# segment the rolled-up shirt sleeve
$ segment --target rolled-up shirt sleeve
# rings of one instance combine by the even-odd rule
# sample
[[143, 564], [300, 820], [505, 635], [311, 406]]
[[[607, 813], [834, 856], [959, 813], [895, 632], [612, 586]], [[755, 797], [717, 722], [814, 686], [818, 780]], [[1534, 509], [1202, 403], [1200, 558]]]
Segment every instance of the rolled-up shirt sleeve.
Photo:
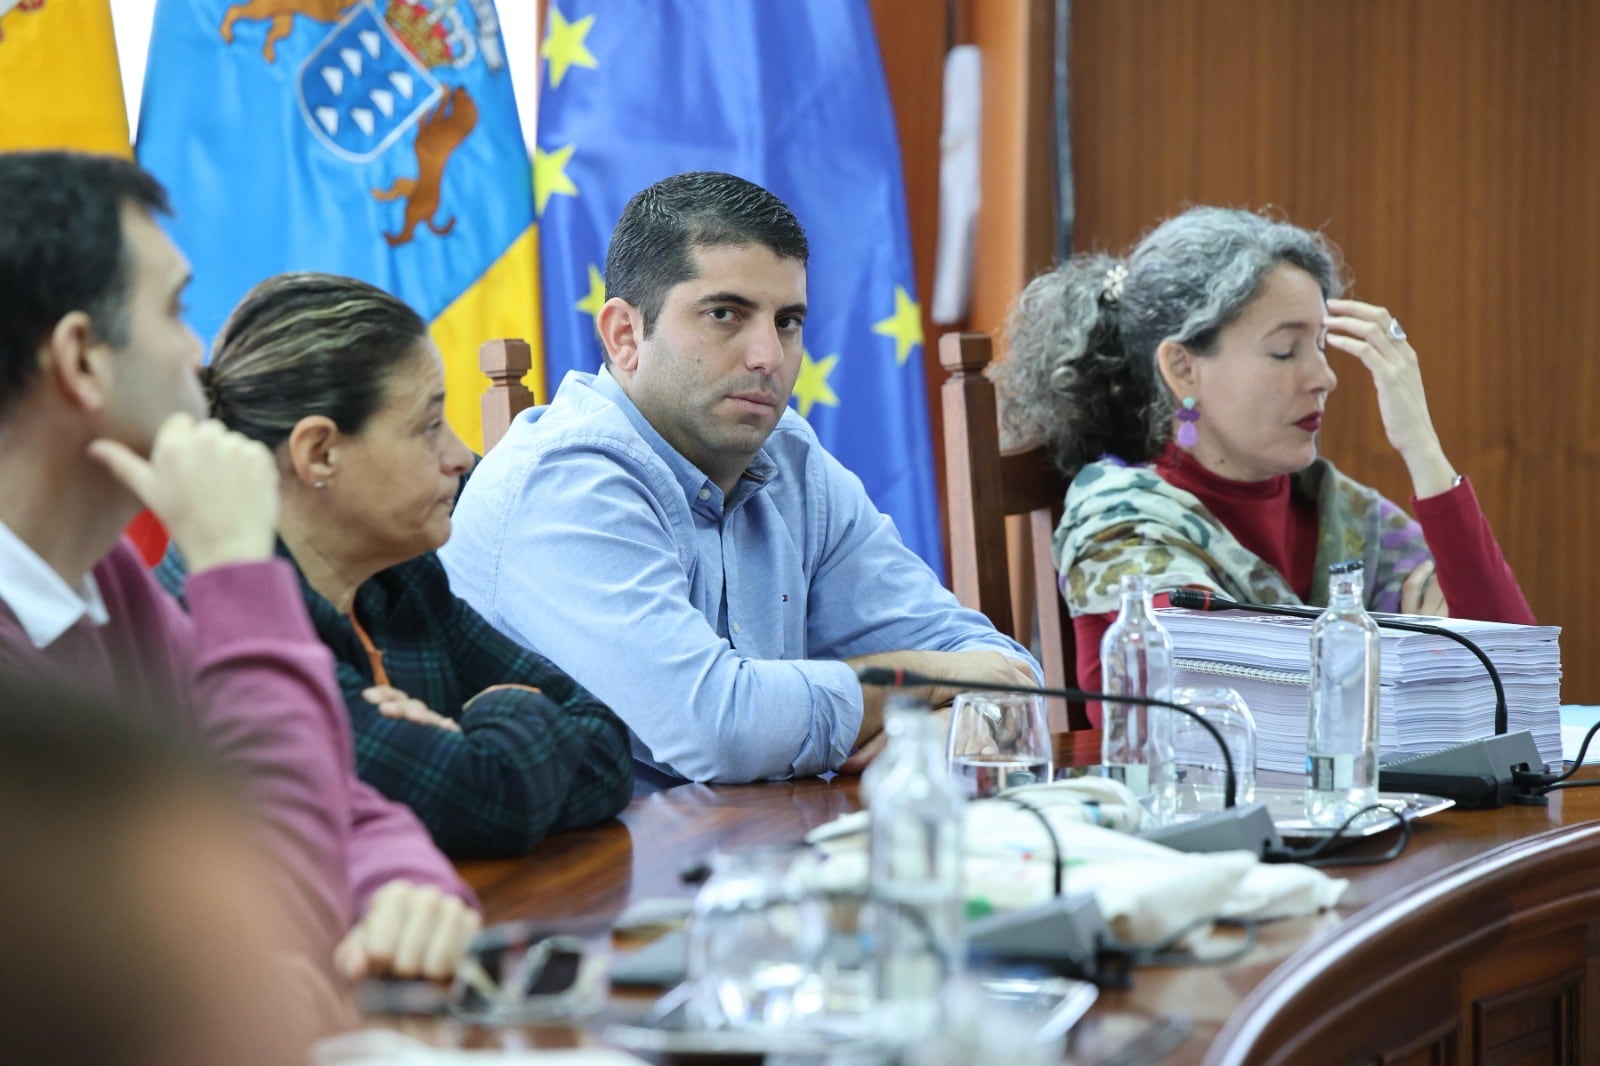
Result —
[[812, 499], [826, 502], [809, 509], [807, 518], [816, 527], [811, 538], [816, 547], [808, 615], [809, 645], [816, 656], [841, 658], [907, 649], [944, 652], [993, 650], [1030, 666], [1042, 684], [1042, 672], [1030, 653], [1015, 641], [995, 629], [985, 615], [964, 606], [937, 579], [925, 563], [902, 542], [891, 519], [873, 505], [858, 478], [829, 454], [819, 448], [810, 450], [806, 488]]

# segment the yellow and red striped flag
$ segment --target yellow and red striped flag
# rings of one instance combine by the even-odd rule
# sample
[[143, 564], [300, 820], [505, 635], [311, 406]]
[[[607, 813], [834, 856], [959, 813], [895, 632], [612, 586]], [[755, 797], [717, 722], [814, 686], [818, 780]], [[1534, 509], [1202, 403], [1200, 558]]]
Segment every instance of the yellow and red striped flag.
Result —
[[130, 138], [108, 0], [0, 0], [0, 150], [53, 148], [78, 149], [131, 157]]

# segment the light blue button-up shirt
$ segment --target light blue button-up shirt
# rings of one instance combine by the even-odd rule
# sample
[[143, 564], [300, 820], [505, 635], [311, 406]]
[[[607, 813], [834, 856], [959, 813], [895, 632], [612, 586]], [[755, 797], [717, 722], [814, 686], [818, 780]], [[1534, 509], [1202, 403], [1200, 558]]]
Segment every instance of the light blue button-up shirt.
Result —
[[839, 766], [855, 743], [863, 712], [861, 688], [844, 658], [898, 650], [994, 650], [1031, 664], [1029, 653], [955, 598], [901, 541], [890, 519], [874, 508], [859, 480], [823, 449], [806, 421], [789, 409], [729, 496], [662, 438], [604, 369], [597, 375], [569, 372], [551, 405], [525, 412], [473, 473], [455, 511], [453, 535], [441, 553], [455, 590], [501, 630], [552, 659], [617, 712], [633, 731], [635, 758], [669, 778], [731, 782], [816, 774]]

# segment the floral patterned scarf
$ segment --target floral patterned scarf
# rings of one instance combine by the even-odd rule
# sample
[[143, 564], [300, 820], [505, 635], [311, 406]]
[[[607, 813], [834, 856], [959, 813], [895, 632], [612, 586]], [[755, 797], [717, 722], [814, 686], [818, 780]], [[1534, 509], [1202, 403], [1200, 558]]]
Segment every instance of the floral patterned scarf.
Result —
[[[1187, 586], [1206, 589], [1230, 598], [1276, 604], [1299, 604], [1303, 602], [1276, 569], [1243, 547], [1197, 497], [1164, 481], [1152, 466], [1129, 466], [1109, 458], [1085, 466], [1068, 488], [1064, 514], [1052, 542], [1061, 591], [1073, 616], [1118, 611], [1120, 576], [1139, 571], [1149, 576], [1154, 593]], [[1340, 474], [1328, 461], [1320, 459], [1291, 477], [1291, 489], [1298, 497], [1315, 501], [1319, 532], [1310, 604], [1326, 605], [1327, 567], [1344, 559], [1360, 559], [1365, 565], [1367, 606], [1374, 611], [1398, 612], [1401, 585], [1412, 570], [1430, 557], [1419, 523], [1379, 493]]]

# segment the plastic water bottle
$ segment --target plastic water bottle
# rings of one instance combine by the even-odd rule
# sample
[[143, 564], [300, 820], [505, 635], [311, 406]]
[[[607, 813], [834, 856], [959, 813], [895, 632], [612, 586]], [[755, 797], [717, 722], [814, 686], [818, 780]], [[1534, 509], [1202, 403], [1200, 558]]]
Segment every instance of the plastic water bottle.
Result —
[[[1102, 761], [1108, 775], [1122, 781], [1143, 801], [1157, 825], [1172, 821], [1176, 804], [1175, 758], [1172, 748], [1171, 714], [1167, 709], [1106, 701], [1102, 705]], [[1151, 611], [1151, 594], [1143, 574], [1126, 574], [1121, 577], [1119, 618], [1105, 632], [1101, 643], [1102, 687], [1106, 693], [1170, 699], [1172, 673], [1172, 642]]]
[[1364, 566], [1357, 560], [1332, 565], [1329, 570], [1329, 605], [1312, 626], [1310, 641], [1311, 683], [1307, 743], [1306, 819], [1316, 825], [1336, 828], [1361, 808], [1376, 802], [1378, 791], [1378, 703], [1381, 641], [1380, 630], [1364, 608]]
[[890, 760], [887, 772], [875, 781], [870, 798], [869, 883], [873, 935], [874, 990], [882, 1023], [906, 1038], [930, 1031], [937, 1019], [938, 996], [946, 978], [960, 971], [964, 961], [963, 896], [961, 873], [964, 796], [946, 769], [944, 721], [922, 706], [895, 702], [886, 713], [887, 747], [881, 758]]

